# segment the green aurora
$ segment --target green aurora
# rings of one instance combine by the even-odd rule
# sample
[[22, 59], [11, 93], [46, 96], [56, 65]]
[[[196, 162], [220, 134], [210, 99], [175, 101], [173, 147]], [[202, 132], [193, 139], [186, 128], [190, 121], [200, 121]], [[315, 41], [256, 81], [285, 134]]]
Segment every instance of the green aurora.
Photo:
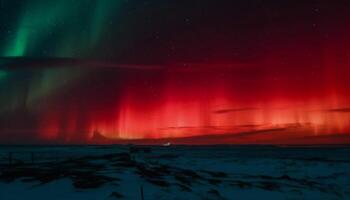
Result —
[[35, 56], [56, 57], [83, 57], [91, 54], [98, 44], [108, 26], [119, 22], [116, 20], [111, 20], [111, 18], [116, 19], [114, 16], [119, 12], [122, 1], [116, 0], [105, 0], [97, 1], [93, 0], [81, 1], [62, 0], [57, 1], [34, 0], [36, 1], [24, 1], [18, 11], [18, 15], [12, 17], [11, 29], [10, 29], [2, 42], [1, 49], [1, 55], [7, 57]]

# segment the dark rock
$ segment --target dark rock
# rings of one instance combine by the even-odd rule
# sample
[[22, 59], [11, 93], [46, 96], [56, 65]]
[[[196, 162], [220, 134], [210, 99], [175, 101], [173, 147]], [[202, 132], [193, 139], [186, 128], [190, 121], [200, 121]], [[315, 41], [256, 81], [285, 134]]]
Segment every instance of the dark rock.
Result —
[[125, 197], [121, 194], [117, 192], [113, 192], [108, 196], [110, 197], [114, 197], [118, 199]]

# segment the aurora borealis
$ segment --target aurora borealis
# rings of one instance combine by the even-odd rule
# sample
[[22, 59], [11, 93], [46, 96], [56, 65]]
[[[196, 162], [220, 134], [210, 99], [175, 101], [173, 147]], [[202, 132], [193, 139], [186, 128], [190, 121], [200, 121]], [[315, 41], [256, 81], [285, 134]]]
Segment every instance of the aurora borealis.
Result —
[[257, 144], [349, 143], [350, 123], [350, 91], [349, 86], [350, 62], [349, 17], [347, 3], [316, 1], [301, 2], [287, 1], [229, 1], [220, 3], [212, 1], [144, 1], [136, 2], [123, 0], [77, 1], [62, 0], [58, 1], [9, 1], [0, 2], [0, 143], [94, 143], [104, 141], [118, 142], [125, 140], [139, 142], [158, 139], [193, 144], [214, 144], [218, 143]]

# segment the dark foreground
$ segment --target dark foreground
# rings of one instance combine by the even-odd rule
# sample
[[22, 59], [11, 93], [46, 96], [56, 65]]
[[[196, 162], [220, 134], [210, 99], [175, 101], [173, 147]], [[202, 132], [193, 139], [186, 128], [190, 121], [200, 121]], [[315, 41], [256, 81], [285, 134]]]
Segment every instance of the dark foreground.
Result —
[[321, 147], [285, 147], [263, 146], [219, 146], [191, 147], [187, 146], [165, 147], [149, 146], [145, 147], [115, 146], [0, 146], [0, 197], [5, 200], [16, 199], [101, 199], [143, 199], [147, 200], [156, 199], [255, 199], [350, 199], [350, 147], [343, 146]]

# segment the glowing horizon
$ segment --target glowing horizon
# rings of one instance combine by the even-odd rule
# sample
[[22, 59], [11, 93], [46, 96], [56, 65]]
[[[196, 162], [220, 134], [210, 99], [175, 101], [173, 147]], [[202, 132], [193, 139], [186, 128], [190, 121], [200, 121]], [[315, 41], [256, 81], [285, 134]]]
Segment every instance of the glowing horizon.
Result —
[[142, 3], [118, 0], [84, 1], [34, 1], [24, 0], [19, 3], [4, 0], [0, 5], [0, 89], [0, 143], [89, 143], [125, 140], [153, 140], [168, 138], [187, 138], [187, 143], [277, 143], [281, 142], [304, 143], [304, 138], [310, 138], [309, 143], [318, 143], [319, 138], [334, 137], [334, 140], [322, 138], [322, 142], [340, 143], [345, 140], [341, 136], [350, 136], [350, 91], [349, 87], [350, 61], [350, 36], [348, 5], [342, 2], [298, 2], [294, 1], [268, 2], [252, 1], [195, 1], [171, 2], [149, 1]]

